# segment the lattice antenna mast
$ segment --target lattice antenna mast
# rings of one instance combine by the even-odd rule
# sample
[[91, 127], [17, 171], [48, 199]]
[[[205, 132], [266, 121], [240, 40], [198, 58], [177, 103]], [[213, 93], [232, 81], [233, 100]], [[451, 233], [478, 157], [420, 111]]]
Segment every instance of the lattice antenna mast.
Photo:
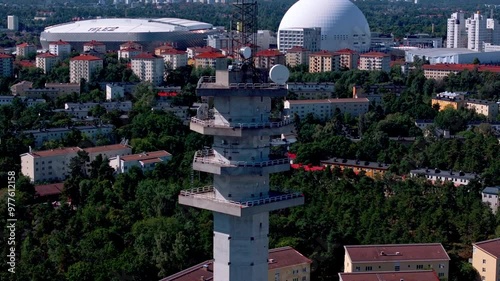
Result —
[[[257, 50], [257, 45], [256, 35], [258, 30], [257, 15], [257, 2], [253, 0], [234, 0], [233, 4], [234, 8], [234, 12], [232, 16], [232, 24], [231, 29], [233, 33], [233, 54], [235, 58], [239, 58], [241, 62], [253, 68], [253, 56]], [[245, 47], [246, 45], [252, 49], [252, 56], [248, 58], [244, 58], [239, 52], [240, 48]]]

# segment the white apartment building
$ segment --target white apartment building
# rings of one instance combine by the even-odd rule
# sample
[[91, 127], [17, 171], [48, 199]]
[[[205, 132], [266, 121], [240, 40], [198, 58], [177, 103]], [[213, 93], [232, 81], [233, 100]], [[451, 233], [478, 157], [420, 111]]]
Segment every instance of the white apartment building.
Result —
[[452, 14], [450, 18], [447, 21], [447, 31], [446, 48], [467, 48], [467, 34], [465, 20], [465, 16], [463, 12], [457, 12]]
[[0, 96], [0, 106], [3, 105], [7, 105], [12, 103], [16, 98], [19, 99], [29, 107], [33, 106], [40, 103], [46, 103], [45, 99], [32, 99], [24, 97], [18, 97], [14, 96], [10, 95], [12, 96]]
[[478, 175], [473, 173], [467, 173], [460, 171], [459, 172], [447, 171], [436, 169], [415, 169], [410, 171], [410, 177], [422, 177], [426, 179], [434, 184], [438, 183], [452, 182], [456, 186], [465, 185], [469, 184], [471, 180], [478, 178]]
[[495, 120], [499, 113], [499, 104], [498, 104], [494, 101], [481, 100], [477, 100], [469, 99], [470, 100], [466, 100], [465, 107], [474, 110], [476, 113], [481, 114], [485, 116], [490, 120]]
[[16, 55], [19, 56], [27, 57], [29, 55], [37, 52], [37, 49], [35, 45], [27, 43], [23, 43], [16, 46]]
[[121, 59], [129, 59], [138, 55], [142, 53], [142, 50], [133, 48], [126, 48], [118, 50], [118, 58]]
[[103, 53], [102, 54], [106, 53], [106, 46], [104, 43], [93, 40], [89, 42], [88, 42], [83, 45], [83, 52], [88, 52], [92, 50], [93, 50], [99, 53]]
[[158, 85], [163, 82], [164, 74], [165, 67], [163, 58], [150, 53], [143, 53], [136, 56], [131, 59], [131, 63], [132, 71], [138, 76], [141, 81], [146, 81], [150, 82], [154, 85]]
[[43, 53], [36, 56], [36, 66], [37, 68], [41, 68], [44, 72], [45, 74], [49, 73], [52, 68], [56, 65], [59, 59], [59, 57], [53, 54], [49, 53]]
[[49, 53], [53, 54], [62, 58], [66, 58], [70, 55], [71, 51], [71, 45], [67, 42], [60, 40], [58, 41], [49, 43]]
[[205, 52], [207, 53], [202, 53], [194, 57], [195, 61], [195, 67], [198, 68], [198, 67], [207, 68], [207, 67], [217, 69], [223, 69], [222, 66], [227, 63], [226, 56], [221, 53], [215, 52]]
[[82, 78], [86, 80], [87, 82], [91, 81], [92, 75], [95, 71], [103, 68], [103, 60], [97, 57], [89, 55], [82, 55], [74, 57], [70, 61], [70, 83], [79, 83]]
[[120, 50], [131, 49], [133, 49], [138, 50], [142, 52], [143, 48], [144, 47], [140, 44], [136, 42], [129, 41], [120, 45]]
[[69, 165], [71, 158], [76, 157], [79, 151], [85, 151], [88, 153], [90, 162], [94, 161], [98, 155], [102, 155], [105, 158], [110, 158], [118, 156], [123, 156], [131, 154], [132, 150], [130, 146], [122, 144], [117, 144], [113, 145], [101, 146], [82, 149], [78, 147], [71, 147], [55, 149], [25, 153], [21, 155], [21, 171], [23, 175], [30, 177], [32, 182], [55, 181], [60, 181], [65, 179], [69, 174]]
[[9, 55], [0, 53], [0, 77], [11, 77], [13, 74], [13, 57]]
[[498, 197], [500, 189], [500, 186], [490, 186], [492, 187], [487, 187], [482, 190], [482, 202], [486, 204], [491, 208], [493, 213], [495, 214], [497, 212], [499, 201]]
[[327, 82], [322, 83], [306, 82], [289, 82], [286, 84], [289, 94], [294, 94], [297, 98], [301, 100], [308, 99], [328, 99], [332, 98], [335, 88], [335, 83]]
[[92, 141], [96, 141], [98, 137], [103, 136], [110, 136], [114, 128], [112, 125], [103, 125], [101, 126], [78, 126], [70, 128], [65, 127], [59, 128], [53, 128], [33, 130], [26, 130], [21, 132], [21, 133], [34, 138], [36, 147], [41, 147], [44, 142], [54, 140], [60, 140], [68, 135], [73, 130], [77, 130], [81, 131], [82, 135], [86, 136]]
[[174, 115], [180, 119], [184, 123], [188, 124], [188, 123], [190, 119], [189, 106], [174, 106], [167, 102], [162, 102], [160, 101], [156, 103], [156, 105], [151, 109], [155, 110], [159, 110], [172, 113]]
[[311, 51], [312, 52], [316, 52], [321, 50], [321, 27], [314, 27], [312, 28], [288, 28], [279, 30], [278, 37], [278, 41], [279, 51], [286, 53], [290, 49], [297, 46], [302, 47]]
[[368, 52], [370, 53], [365, 53], [360, 55], [360, 58], [359, 65], [358, 69], [363, 70], [373, 70], [390, 71], [390, 56], [387, 54], [379, 52]]
[[18, 16], [12, 15], [8, 15], [7, 18], [7, 28], [10, 30], [18, 30], [19, 28], [19, 21]]
[[111, 83], [107, 83], [109, 84], [106, 84], [106, 99], [107, 101], [111, 101], [116, 99], [120, 99], [124, 97], [124, 87], [120, 85]]
[[187, 54], [185, 51], [175, 50], [177, 49], [173, 49], [164, 52], [160, 55], [164, 60], [166, 68], [171, 70], [174, 69], [185, 66], [188, 64], [188, 59]]
[[115, 169], [116, 173], [124, 173], [128, 172], [131, 168], [135, 166], [140, 168], [144, 171], [152, 170], [157, 163], [164, 162], [168, 162], [172, 157], [172, 155], [164, 150], [159, 151], [149, 152], [145, 152], [138, 154], [129, 155], [123, 156], [118, 156], [110, 158], [110, 166]]
[[491, 35], [487, 27], [487, 21], [486, 17], [482, 15], [477, 12], [470, 18], [466, 20], [466, 24], [468, 31], [468, 41], [467, 48], [471, 50], [478, 51], [484, 51], [484, 42], [491, 42]]
[[310, 100], [285, 100], [284, 103], [285, 116], [292, 119], [296, 113], [301, 119], [305, 118], [308, 114], [312, 114], [316, 117], [322, 120], [328, 120], [333, 117], [337, 110], [339, 110], [341, 114], [347, 113], [353, 116], [358, 116], [369, 111], [369, 100], [366, 98], [353, 99], [355, 98], [344, 98], [340, 99], [332, 99]]
[[132, 102], [130, 101], [116, 101], [112, 102], [105, 102], [97, 103], [93, 102], [83, 103], [65, 103], [65, 108], [63, 108], [67, 111], [75, 110], [86, 111], [87, 113], [95, 107], [100, 106], [106, 109], [106, 111], [118, 110], [121, 111], [128, 112], [132, 110]]

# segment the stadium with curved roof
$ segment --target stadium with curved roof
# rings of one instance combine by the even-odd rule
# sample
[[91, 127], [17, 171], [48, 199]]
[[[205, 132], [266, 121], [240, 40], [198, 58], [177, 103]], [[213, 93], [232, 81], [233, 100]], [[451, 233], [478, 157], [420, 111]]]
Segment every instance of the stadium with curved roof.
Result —
[[371, 35], [368, 23], [364, 15], [358, 7], [349, 0], [300, 0], [293, 5], [286, 13], [282, 19], [279, 27], [278, 38], [278, 47], [281, 51], [280, 40], [280, 31], [284, 30], [302, 28], [321, 28], [321, 50], [335, 51], [343, 49], [351, 49], [360, 52], [368, 51], [371, 43]]
[[146, 51], [151, 51], [156, 47], [166, 42], [172, 42], [178, 48], [183, 49], [190, 46], [200, 46], [205, 45], [204, 39], [210, 34], [217, 33], [212, 24], [189, 20], [174, 18], [142, 19], [116, 18], [111, 18], [107, 19], [97, 19], [78, 21], [60, 24], [48, 27], [41, 33], [40, 38], [41, 44], [44, 49], [47, 49], [50, 42], [61, 40], [65, 41], [71, 44], [73, 48], [79, 51], [83, 49], [83, 44], [92, 40], [98, 41], [106, 44], [107, 49], [114, 50], [119, 49], [119, 45], [124, 42], [133, 41], [140, 43]]

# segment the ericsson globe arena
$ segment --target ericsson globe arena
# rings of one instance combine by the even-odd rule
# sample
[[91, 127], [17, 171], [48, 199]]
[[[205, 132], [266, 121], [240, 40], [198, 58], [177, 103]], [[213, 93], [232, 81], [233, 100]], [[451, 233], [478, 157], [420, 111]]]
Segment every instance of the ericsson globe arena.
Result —
[[156, 47], [168, 42], [173, 43], [177, 48], [182, 49], [192, 46], [204, 46], [207, 35], [219, 32], [213, 28], [212, 24], [189, 20], [174, 18], [141, 19], [121, 18], [108, 18], [106, 19], [97, 19], [76, 21], [47, 27], [40, 35], [40, 39], [43, 49], [47, 50], [49, 43], [61, 40], [70, 43], [72, 47], [78, 51], [83, 49], [83, 44], [93, 40], [104, 43], [108, 49], [115, 50], [119, 49], [119, 45], [128, 41], [133, 41], [142, 45], [145, 51], [151, 51]]
[[[295, 46], [303, 47], [312, 50], [317, 49], [331, 51], [335, 51], [348, 48], [360, 52], [364, 52], [369, 50], [371, 42], [371, 35], [368, 23], [364, 15], [358, 7], [348, 0], [298, 0], [286, 13], [281, 21], [278, 32], [278, 47], [281, 51], [285, 51]], [[314, 28], [320, 28], [320, 38], [310, 35], [314, 33]], [[318, 40], [318, 45], [314, 42]]]

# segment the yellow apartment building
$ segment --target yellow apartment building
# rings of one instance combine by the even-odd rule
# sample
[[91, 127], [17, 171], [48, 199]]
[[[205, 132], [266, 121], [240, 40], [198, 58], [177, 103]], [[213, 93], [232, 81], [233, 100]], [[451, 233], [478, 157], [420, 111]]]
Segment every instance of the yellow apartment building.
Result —
[[441, 111], [447, 108], [452, 108], [456, 110], [457, 110], [461, 108], [465, 105], [464, 97], [465, 99], [465, 93], [445, 92], [437, 94], [433, 99], [432, 97], [432, 106], [439, 105], [439, 111]]
[[465, 107], [469, 109], [474, 110], [476, 113], [484, 115], [490, 120], [494, 120], [498, 116], [499, 110], [499, 103], [498, 105], [495, 101], [479, 100], [470, 99], [466, 101]]
[[375, 245], [345, 245], [344, 273], [357, 272], [366, 272], [375, 271], [379, 272], [396, 271], [429, 270], [434, 270], [440, 279], [445, 280], [448, 278], [448, 271], [450, 259], [446, 251], [440, 243], [424, 243], [420, 244], [397, 244]]
[[339, 57], [339, 66], [342, 68], [353, 69], [357, 69], [358, 67], [360, 55], [356, 51], [349, 49], [343, 49], [335, 52]]
[[[269, 254], [268, 263], [269, 267], [268, 272], [268, 281], [310, 281], [310, 273], [312, 261], [291, 247], [288, 246], [269, 250]], [[213, 280], [213, 260], [209, 260], [162, 279], [159, 281], [204, 281]]]
[[332, 159], [321, 161], [320, 165], [327, 167], [330, 167], [330, 169], [338, 168], [343, 171], [345, 169], [352, 169], [355, 174], [359, 174], [360, 172], [364, 172], [367, 177], [374, 178], [379, 178], [383, 176], [387, 172], [389, 168], [389, 164], [380, 163], [376, 162], [365, 161], [346, 159], [342, 159], [332, 158]]
[[500, 278], [499, 268], [500, 244], [500, 238], [495, 238], [495, 239], [474, 243], [473, 244], [473, 251], [472, 266], [476, 269], [480, 276], [480, 280], [485, 281], [498, 281]]
[[336, 71], [339, 69], [340, 61], [339, 63], [340, 56], [334, 52], [325, 51], [322, 51], [311, 54], [309, 57], [309, 72], [312, 73], [325, 72]]

